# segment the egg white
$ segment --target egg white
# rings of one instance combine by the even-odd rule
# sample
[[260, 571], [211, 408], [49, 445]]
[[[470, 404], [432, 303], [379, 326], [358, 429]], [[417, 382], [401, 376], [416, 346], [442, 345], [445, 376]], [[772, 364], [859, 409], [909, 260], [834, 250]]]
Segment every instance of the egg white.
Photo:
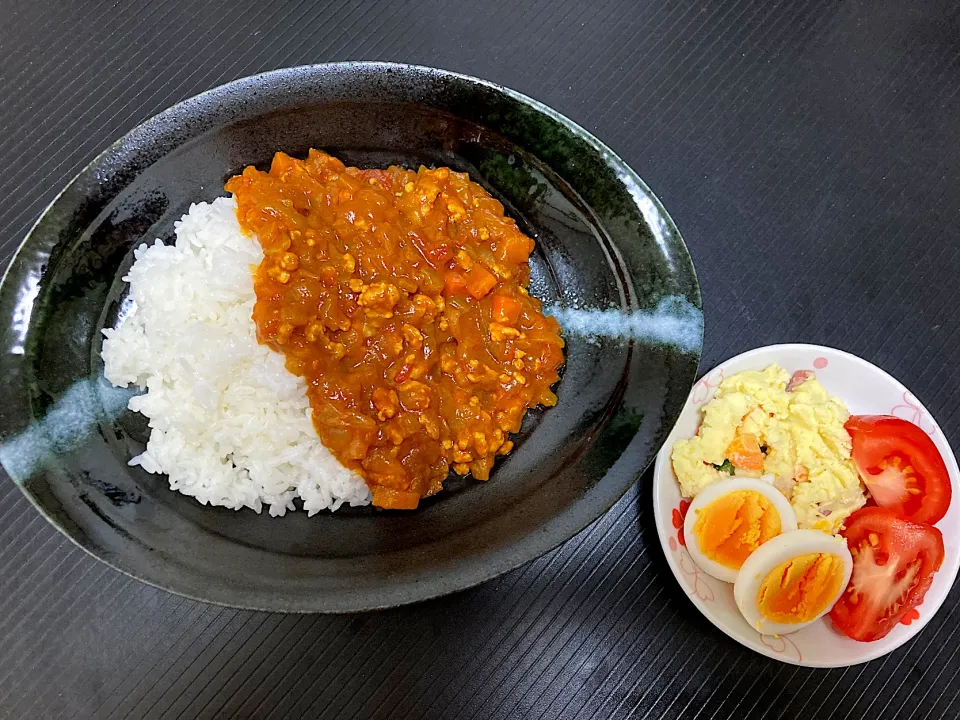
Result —
[[[852, 571], [852, 557], [844, 539], [816, 530], [802, 529], [779, 535], [761, 546], [745, 560], [734, 584], [734, 595], [736, 603], [747, 622], [759, 632], [766, 634], [786, 634], [795, 632], [817, 621], [833, 607], [848, 585]], [[841, 558], [844, 574], [835, 597], [827, 603], [824, 610], [809, 622], [789, 624], [773, 622], [762, 614], [757, 604], [757, 597], [762, 582], [776, 567], [792, 558], [813, 553], [833, 554]]]
[[684, 524], [684, 536], [687, 549], [696, 565], [706, 573], [724, 582], [733, 583], [737, 578], [738, 570], [728, 567], [708, 558], [700, 549], [699, 542], [694, 530], [698, 512], [723, 496], [732, 492], [751, 491], [763, 495], [773, 506], [779, 515], [782, 533], [796, 530], [798, 526], [794, 511], [788, 500], [772, 484], [772, 475], [760, 479], [754, 478], [734, 477], [714, 483], [700, 491], [696, 496], [688, 509]]

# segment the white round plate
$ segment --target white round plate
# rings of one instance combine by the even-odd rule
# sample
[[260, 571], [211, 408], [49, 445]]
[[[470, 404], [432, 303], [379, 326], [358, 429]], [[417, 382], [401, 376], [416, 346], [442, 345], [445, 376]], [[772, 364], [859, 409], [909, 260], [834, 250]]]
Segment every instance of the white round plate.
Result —
[[[862, 663], [891, 652], [918, 633], [937, 611], [950, 591], [960, 566], [960, 469], [945, 436], [928, 411], [902, 384], [877, 367], [860, 358], [832, 348], [798, 343], [763, 347], [732, 358], [708, 373], [695, 385], [675, 427], [656, 458], [653, 493], [654, 511], [660, 540], [672, 572], [695, 606], [723, 632], [747, 647], [778, 661], [810, 667], [840, 667]], [[780, 636], [760, 635], [744, 620], [735, 603], [732, 584], [723, 583], [697, 569], [678, 534], [685, 509], [669, 455], [676, 440], [693, 436], [699, 426], [702, 406], [711, 399], [721, 380], [743, 370], [760, 370], [775, 363], [789, 372], [812, 369], [829, 393], [843, 401], [852, 414], [892, 414], [917, 424], [930, 435], [943, 457], [951, 477], [953, 500], [946, 516], [937, 525], [944, 537], [945, 559], [924, 600], [908, 624], [900, 624], [883, 639], [867, 643], [851, 640], [834, 629], [828, 617], [795, 633]]]

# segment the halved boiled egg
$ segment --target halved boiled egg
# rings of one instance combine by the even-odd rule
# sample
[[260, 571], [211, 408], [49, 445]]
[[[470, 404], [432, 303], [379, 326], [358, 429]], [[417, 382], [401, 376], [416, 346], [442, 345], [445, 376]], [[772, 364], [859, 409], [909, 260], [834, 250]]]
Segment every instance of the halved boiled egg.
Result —
[[852, 559], [844, 538], [815, 530], [796, 530], [781, 535], [760, 547], [743, 563], [734, 585], [734, 596], [738, 607], [749, 624], [763, 634], [785, 634], [797, 631], [817, 620], [830, 610], [842, 594], [850, 579], [852, 568]]
[[763, 479], [733, 477], [709, 485], [696, 495], [689, 508], [685, 519], [684, 532], [686, 546], [694, 562], [706, 573], [724, 582], [733, 582], [746, 559], [762, 545], [783, 533], [797, 529], [797, 521], [790, 503], [771, 483]]

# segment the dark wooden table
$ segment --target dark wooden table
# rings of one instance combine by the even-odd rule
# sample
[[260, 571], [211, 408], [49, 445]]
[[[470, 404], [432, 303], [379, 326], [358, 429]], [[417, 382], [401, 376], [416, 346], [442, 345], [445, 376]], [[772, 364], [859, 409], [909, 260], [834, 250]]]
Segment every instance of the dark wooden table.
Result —
[[[343, 59], [383, 59], [433, 65], [484, 77], [534, 96], [586, 126], [623, 156], [657, 192], [684, 234], [702, 281], [707, 321], [703, 368], [748, 348], [786, 340], [836, 345], [877, 363], [914, 389], [952, 439], [960, 439], [957, 282], [960, 275], [960, 20], [957, 2], [779, 0], [708, 1], [371, 2], [132, 0], [0, 0], [0, 254], [4, 267], [28, 227], [62, 186], [101, 149], [139, 122], [181, 99], [236, 77], [283, 66]], [[668, 572], [652, 527], [648, 476], [611, 511], [583, 534], [528, 566], [466, 593], [394, 611], [351, 616], [283, 616], [206, 606], [139, 584], [92, 560], [55, 532], [6, 479], [0, 485], [0, 718], [215, 717], [578, 718], [936, 718], [960, 716], [960, 589], [922, 633], [899, 651], [865, 666], [825, 671], [782, 665], [744, 650], [700, 617]]]

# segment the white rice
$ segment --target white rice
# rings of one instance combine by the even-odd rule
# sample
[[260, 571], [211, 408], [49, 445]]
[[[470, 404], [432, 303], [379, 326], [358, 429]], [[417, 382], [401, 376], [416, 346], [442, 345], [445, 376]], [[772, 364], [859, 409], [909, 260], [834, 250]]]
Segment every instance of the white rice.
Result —
[[282, 356], [257, 342], [252, 314], [255, 298], [251, 270], [263, 257], [257, 241], [243, 234], [235, 215], [236, 203], [232, 198], [219, 198], [211, 204], [194, 204], [176, 226], [176, 246], [143, 244], [135, 250], [136, 261], [124, 280], [130, 283], [130, 302], [119, 328], [104, 330], [103, 358], [106, 378], [117, 387], [134, 383], [147, 392], [129, 401], [129, 408], [147, 415], [152, 430], [146, 451], [129, 462], [153, 473], [167, 473], [171, 487], [204, 503], [237, 509], [247, 507], [259, 512], [265, 503], [274, 517], [296, 508], [292, 500], [299, 495], [309, 515], [324, 509], [336, 510], [341, 504], [366, 505], [372, 499], [363, 479], [343, 467], [321, 443], [312, 425], [304, 380], [287, 372]]

